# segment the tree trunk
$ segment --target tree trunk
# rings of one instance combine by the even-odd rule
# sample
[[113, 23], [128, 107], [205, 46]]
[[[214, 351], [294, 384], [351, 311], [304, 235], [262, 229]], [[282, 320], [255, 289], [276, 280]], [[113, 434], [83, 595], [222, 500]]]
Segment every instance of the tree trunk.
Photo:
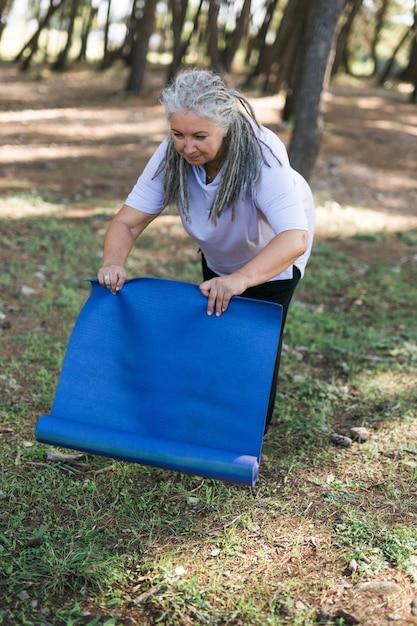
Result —
[[210, 60], [211, 68], [217, 71], [220, 70], [219, 48], [218, 25], [218, 17], [220, 6], [219, 0], [209, 0], [208, 19], [208, 33], [207, 54]]
[[304, 58], [306, 25], [309, 9], [308, 5], [302, 0], [291, 0], [288, 5], [279, 28], [274, 46], [274, 62], [271, 68], [274, 72], [275, 76], [274, 80], [271, 78], [266, 86], [268, 91], [272, 93], [277, 93], [286, 84], [287, 88], [285, 112], [288, 118], [292, 115], [293, 103], [293, 97], [299, 81], [302, 64]]
[[[275, 40], [270, 50], [269, 64], [265, 69], [265, 74], [264, 93], [269, 93], [276, 92], [279, 87], [277, 77], [279, 74], [279, 68], [281, 68], [288, 53], [290, 57], [297, 54], [295, 43], [299, 41], [299, 36], [302, 31], [306, 16], [309, 10], [308, 5], [304, 0], [288, 0], [288, 2], [276, 35]], [[287, 67], [291, 64], [287, 57]]]
[[323, 124], [322, 95], [327, 86], [333, 61], [335, 37], [340, 16], [343, 10], [346, 0], [316, 0], [311, 6], [308, 18], [306, 36], [306, 46], [300, 81], [296, 94], [295, 107], [295, 121], [289, 149], [290, 159], [294, 168], [308, 179], [315, 163], [319, 151]]
[[132, 66], [132, 53], [135, 36], [136, 23], [135, 14], [136, 1], [133, 1], [131, 8], [131, 13], [127, 19], [126, 30], [126, 34], [123, 43], [118, 48], [110, 50], [108, 48], [108, 37], [111, 21], [111, 4], [112, 0], [108, 0], [109, 4], [107, 6], [107, 15], [105, 29], [105, 37], [103, 55], [99, 68], [100, 71], [104, 71], [113, 65], [118, 60], [124, 61], [128, 66]]
[[371, 43], [371, 55], [373, 60], [374, 70], [375, 74], [377, 70], [377, 55], [376, 50], [386, 16], [391, 0], [382, 0], [381, 5], [378, 10], [376, 14], [376, 24], [374, 30], [374, 35], [373, 39]]
[[[144, 5], [142, 15], [136, 18], [134, 37], [131, 58], [131, 69], [126, 86], [126, 90], [130, 92], [140, 93], [142, 88], [146, 65], [147, 54], [149, 45], [149, 41], [154, 29], [157, 0], [147, 0]], [[135, 0], [135, 5], [140, 4]], [[140, 10], [138, 5], [136, 10]]]
[[414, 0], [413, 23], [408, 34], [412, 36], [412, 41], [409, 53], [408, 63], [404, 70], [402, 71], [400, 76], [402, 80], [408, 81], [412, 83], [414, 87], [414, 91], [410, 99], [411, 103], [416, 101], [417, 83], [417, 0]]
[[409, 70], [410, 74], [410, 79], [413, 85], [413, 91], [410, 95], [409, 101], [414, 104], [417, 103], [417, 0], [414, 0], [414, 13], [413, 11], [414, 18], [413, 22], [414, 30], [414, 36], [413, 45], [410, 53], [409, 62], [408, 66], [405, 71]]
[[346, 73], [349, 73], [348, 60], [348, 56], [347, 45], [350, 32], [351, 33], [354, 20], [363, 3], [363, 0], [349, 0], [347, 7], [347, 16], [340, 30], [337, 40], [332, 70], [332, 75], [335, 75], [341, 66]]
[[263, 22], [256, 36], [253, 41], [249, 43], [246, 61], [248, 64], [254, 51], [257, 51], [258, 56], [256, 65], [246, 81], [247, 85], [255, 78], [260, 76], [264, 71], [266, 67], [270, 64], [270, 47], [266, 43], [267, 36], [274, 13], [279, 1], [280, 0], [269, 0], [267, 3], [265, 15]]
[[232, 35], [227, 43], [222, 56], [222, 63], [225, 71], [230, 72], [235, 55], [243, 39], [247, 33], [249, 24], [251, 5], [251, 0], [244, 0], [243, 6], [240, 14], [236, 22], [236, 25]]
[[111, 21], [111, 12], [112, 0], [107, 0], [107, 4], [106, 19], [104, 30], [103, 49], [103, 54], [100, 65], [100, 69], [102, 70], [106, 69], [109, 65], [109, 52], [108, 48], [109, 38], [109, 33]]
[[400, 50], [410, 37], [414, 35], [414, 27], [410, 27], [412, 28], [407, 29], [401, 38], [394, 50], [389, 60], [386, 64], [381, 73], [378, 80], [378, 85], [382, 87], [389, 76], [390, 76], [393, 65], [394, 65], [395, 59]]
[[306, 42], [306, 14], [294, 32], [285, 53], [284, 60], [277, 78], [275, 89], [277, 94], [280, 89], [282, 83], [286, 80], [285, 104], [282, 113], [282, 120], [288, 122], [293, 118], [297, 91], [300, 81], [304, 58], [304, 53]]
[[80, 51], [78, 56], [77, 61], [81, 62], [86, 60], [87, 56], [87, 50], [88, 40], [94, 20], [99, 10], [91, 5], [88, 7], [86, 7], [83, 20], [84, 22], [82, 30]]
[[173, 43], [173, 57], [171, 65], [170, 65], [167, 77], [167, 82], [170, 82], [175, 75], [181, 63], [182, 53], [181, 40], [186, 14], [188, 4], [188, 0], [170, 0], [172, 19]]
[[78, 12], [79, 5], [81, 0], [72, 0], [69, 18], [69, 24], [68, 26], [66, 43], [53, 64], [51, 69], [54, 71], [62, 71], [67, 68], [69, 52], [72, 44], [75, 24], [75, 22]]
[[138, 19], [140, 19], [138, 15], [139, 11], [137, 8], [137, 0], [133, 0], [132, 5], [131, 13], [128, 21], [128, 25], [125, 38], [121, 48], [121, 55], [124, 59], [127, 65], [131, 67], [132, 65], [133, 52], [135, 43], [137, 24]]
[[29, 54], [25, 57], [20, 69], [23, 71], [27, 70], [33, 57], [37, 50], [40, 36], [42, 32], [48, 25], [52, 17], [61, 7], [64, 4], [65, 0], [58, 0], [56, 3], [55, 0], [51, 0], [47, 11], [43, 19], [38, 23], [38, 28], [27, 43], [26, 42], [20, 51], [13, 60], [17, 62], [23, 57], [27, 50]]
[[200, 17], [204, 1], [205, 0], [200, 0], [199, 4], [196, 11], [193, 22], [193, 28], [187, 40], [182, 44], [180, 57], [182, 62], [186, 54], [189, 47], [190, 47], [192, 38], [195, 31], [197, 31]]
[[8, 8], [11, 3], [11, 0], [0, 0], [0, 41], [5, 27], [6, 26], [6, 22], [4, 18], [4, 14], [5, 14]]

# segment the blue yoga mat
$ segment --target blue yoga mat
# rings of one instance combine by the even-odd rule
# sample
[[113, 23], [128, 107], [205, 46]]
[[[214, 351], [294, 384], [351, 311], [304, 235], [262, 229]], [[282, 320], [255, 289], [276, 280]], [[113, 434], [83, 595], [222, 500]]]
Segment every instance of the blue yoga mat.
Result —
[[92, 280], [92, 291], [77, 320], [68, 346], [50, 415], [41, 415], [36, 426], [36, 439], [44, 443], [226, 481], [254, 485], [258, 476], [265, 421], [282, 319], [282, 309], [280, 305], [238, 297], [233, 298], [227, 311], [220, 318], [206, 314], [207, 301], [196, 285], [175, 281], [151, 278], [135, 278], [127, 282], [117, 297]]

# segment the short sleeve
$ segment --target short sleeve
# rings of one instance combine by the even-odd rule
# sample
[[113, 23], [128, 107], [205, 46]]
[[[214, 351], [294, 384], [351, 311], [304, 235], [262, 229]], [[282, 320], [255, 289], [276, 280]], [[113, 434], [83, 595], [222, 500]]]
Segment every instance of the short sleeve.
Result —
[[162, 170], [157, 176], [156, 174], [161, 163], [165, 158], [167, 146], [167, 138], [160, 145], [148, 162], [139, 178], [126, 199], [125, 204], [130, 207], [151, 214], [159, 214], [164, 208], [164, 202], [163, 175]]
[[305, 207], [306, 199], [310, 200], [311, 194], [308, 186], [297, 172], [293, 170], [290, 164], [285, 146], [279, 138], [267, 131], [267, 144], [271, 150], [263, 149], [267, 162], [263, 167], [260, 181], [255, 191], [255, 201], [257, 208], [261, 211], [276, 234], [289, 230], [309, 230], [309, 222]]

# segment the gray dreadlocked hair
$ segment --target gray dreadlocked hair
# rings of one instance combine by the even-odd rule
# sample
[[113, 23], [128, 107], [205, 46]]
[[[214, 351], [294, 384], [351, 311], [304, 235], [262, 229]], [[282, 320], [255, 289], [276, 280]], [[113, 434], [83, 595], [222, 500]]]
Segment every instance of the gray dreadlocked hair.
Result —
[[[250, 119], [260, 128], [252, 107], [246, 98], [238, 90], [228, 89], [220, 76], [210, 70], [188, 69], [180, 72], [172, 83], [162, 91], [161, 99], [168, 120], [176, 112], [193, 111], [223, 129], [225, 134], [224, 141], [227, 148], [227, 154], [223, 167], [223, 174], [209, 214], [211, 221], [215, 224], [226, 206], [231, 206], [233, 221], [237, 201], [245, 192], [252, 198], [252, 188], [256, 186], [260, 178], [262, 163], [269, 165], [261, 147], [268, 147], [256, 137]], [[171, 138], [169, 138], [166, 155], [155, 173], [154, 178], [163, 171], [164, 205], [177, 204], [181, 207], [187, 221], [191, 221], [189, 213], [189, 200], [188, 173], [190, 166], [177, 151]], [[244, 109], [245, 113], [241, 111], [239, 104]], [[278, 160], [269, 148], [269, 152]]]

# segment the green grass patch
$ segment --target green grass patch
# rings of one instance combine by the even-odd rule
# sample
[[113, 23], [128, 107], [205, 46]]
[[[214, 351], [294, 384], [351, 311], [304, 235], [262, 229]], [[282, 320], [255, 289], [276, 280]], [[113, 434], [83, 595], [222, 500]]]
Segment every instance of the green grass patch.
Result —
[[[124, 624], [294, 626], [314, 626], [319, 609], [335, 612], [335, 598], [343, 598], [343, 608], [349, 610], [348, 588], [366, 577], [394, 577], [405, 586], [415, 584], [417, 459], [415, 389], [417, 354], [415, 268], [411, 265], [399, 270], [370, 257], [365, 262], [344, 254], [337, 240], [317, 245], [288, 317], [274, 423], [265, 439], [260, 477], [255, 490], [84, 454], [49, 459], [50, 448], [34, 441], [34, 427], [39, 414], [49, 412], [66, 347], [77, 316], [89, 293], [88, 277], [95, 276], [99, 264], [103, 232], [109, 217], [99, 215], [83, 218], [42, 217], [1, 222], [4, 270], [0, 275], [1, 350], [0, 357], [0, 596], [4, 598], [0, 613], [0, 624], [119, 626]], [[196, 249], [175, 225], [150, 228], [129, 259], [129, 276], [148, 275], [198, 283], [201, 275]], [[370, 439], [341, 450], [329, 444], [331, 432], [348, 434], [351, 427], [361, 425], [370, 429]], [[353, 558], [359, 567], [347, 582], [346, 567]], [[412, 256], [415, 243], [412, 234], [402, 237]], [[384, 235], [385, 244], [395, 246], [398, 239]], [[335, 616], [331, 623], [343, 624], [342, 618]]]

